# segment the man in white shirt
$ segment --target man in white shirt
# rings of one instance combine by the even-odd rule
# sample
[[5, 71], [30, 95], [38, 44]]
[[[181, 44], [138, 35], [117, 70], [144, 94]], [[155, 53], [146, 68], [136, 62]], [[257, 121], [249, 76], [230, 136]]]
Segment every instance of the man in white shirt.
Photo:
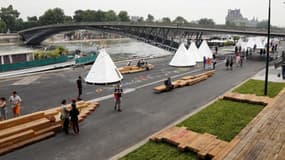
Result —
[[17, 117], [21, 115], [21, 104], [20, 104], [22, 101], [20, 97], [21, 96], [18, 96], [16, 91], [14, 91], [12, 95], [11, 97], [10, 95], [9, 102], [10, 102], [12, 106], [11, 105], [12, 109], [14, 118], [15, 117]]

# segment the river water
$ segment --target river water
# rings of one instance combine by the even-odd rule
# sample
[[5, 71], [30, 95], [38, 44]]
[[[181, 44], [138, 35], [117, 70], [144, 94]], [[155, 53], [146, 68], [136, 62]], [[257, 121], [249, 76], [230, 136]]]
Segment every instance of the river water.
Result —
[[[150, 45], [145, 43], [130, 39], [121, 39], [123, 40], [107, 41], [106, 41], [104, 45], [106, 50], [110, 55], [114, 61], [115, 61], [132, 58], [137, 57], [154, 57], [167, 55], [171, 54], [171, 53], [167, 51]], [[87, 53], [91, 51], [96, 51], [98, 46], [99, 46], [97, 42], [91, 42], [77, 42], [76, 43], [72, 42], [57, 43], [52, 45], [63, 46], [66, 48], [70, 51], [74, 51], [77, 49], [81, 50], [83, 53]], [[24, 46], [0, 46], [0, 55], [4, 53], [12, 53], [17, 52], [17, 53], [33, 51], [36, 49], [26, 47]]]

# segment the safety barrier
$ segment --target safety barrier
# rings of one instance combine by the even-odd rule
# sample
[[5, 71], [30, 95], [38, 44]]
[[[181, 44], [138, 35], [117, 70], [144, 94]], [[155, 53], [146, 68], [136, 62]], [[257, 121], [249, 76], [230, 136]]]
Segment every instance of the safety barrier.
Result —
[[4, 64], [0, 65], [0, 72], [10, 71], [14, 70], [30, 68], [35, 67], [43, 66], [53, 64], [65, 62], [69, 59], [68, 58], [67, 56], [61, 56], [57, 58], [52, 58], [37, 60], [27, 62], [23, 62], [11, 64]]
[[93, 55], [90, 55], [78, 58], [75, 59], [75, 63], [78, 65], [79, 64], [88, 64], [86, 63], [94, 62], [96, 60], [97, 56], [96, 54], [91, 54]]

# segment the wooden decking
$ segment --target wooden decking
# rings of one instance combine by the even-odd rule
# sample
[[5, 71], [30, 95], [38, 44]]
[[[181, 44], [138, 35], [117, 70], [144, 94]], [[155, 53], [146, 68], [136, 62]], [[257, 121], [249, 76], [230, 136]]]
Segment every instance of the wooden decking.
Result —
[[[206, 80], [210, 77], [214, 75], [215, 71], [216, 70], [210, 70], [212, 71], [208, 71], [197, 75], [191, 76], [182, 77], [181, 79], [177, 80], [172, 83], [174, 88], [178, 88], [186, 86], [190, 86], [198, 83], [202, 81]], [[154, 92], [159, 93], [166, 91], [167, 91], [167, 87], [165, 85], [161, 85], [153, 88]]]
[[236, 137], [240, 141], [229, 153], [224, 159], [227, 160], [250, 160], [254, 159], [263, 160], [285, 160], [285, 89], [283, 89], [275, 99], [258, 114], [258, 116], [253, 119]]
[[[55, 135], [58, 130], [62, 127], [62, 122], [60, 119], [60, 106], [55, 108], [44, 111], [41, 111], [15, 118], [0, 122], [0, 155], [10, 152], [16, 149], [24, 146], [44, 139]], [[82, 101], [77, 103], [77, 107], [80, 111], [79, 118], [80, 123], [93, 111], [100, 105], [95, 102], [84, 102]]]
[[247, 94], [231, 93], [226, 93], [223, 97], [223, 99], [235, 101], [246, 103], [255, 104], [265, 105], [264, 106], [270, 103], [273, 99], [268, 97], [262, 96], [257, 96], [253, 94]]
[[150, 140], [155, 141], [163, 141], [172, 144], [176, 146], [181, 150], [186, 151], [184, 150], [189, 150], [195, 153], [197, 153], [200, 158], [205, 159], [205, 158], [220, 159], [224, 157], [228, 151], [232, 149], [232, 148], [236, 143], [236, 141], [228, 142], [217, 139], [216, 136], [207, 133], [201, 134], [188, 130], [184, 127], [172, 127], [158, 133], [153, 136], [152, 136]]
[[126, 66], [118, 68], [119, 72], [122, 74], [128, 74], [133, 73], [142, 72], [147, 70], [147, 68], [150, 70], [152, 70], [154, 67], [154, 65], [150, 64], [148, 64], [147, 67], [143, 67], [133, 66]]

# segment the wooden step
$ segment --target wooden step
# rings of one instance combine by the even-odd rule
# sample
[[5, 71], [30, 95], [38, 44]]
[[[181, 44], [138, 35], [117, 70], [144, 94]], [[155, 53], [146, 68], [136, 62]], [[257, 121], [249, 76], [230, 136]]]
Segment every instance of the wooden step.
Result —
[[48, 132], [54, 131], [55, 132], [59, 131], [62, 127], [62, 124], [57, 124], [53, 125], [49, 127], [39, 130], [33, 133], [36, 135], [40, 135]]
[[202, 134], [201, 136], [201, 134], [196, 138], [198, 139], [193, 140], [188, 146], [191, 150], [192, 151], [197, 152], [197, 153], [204, 148], [206, 148], [212, 141], [216, 139], [216, 136], [215, 136], [208, 134]]
[[55, 133], [53, 132], [47, 132], [49, 133], [45, 133], [41, 135], [35, 136], [33, 138], [19, 142], [19, 143], [8, 146], [4, 148], [1, 148], [0, 151], [0, 155], [2, 155], [6, 153], [10, 152], [16, 149], [32, 143], [48, 138], [55, 135]]
[[1, 121], [0, 124], [0, 130], [1, 130], [12, 127], [28, 122], [39, 119], [44, 117], [44, 112], [37, 112], [30, 114], [21, 116], [16, 118], [8, 119], [10, 120]]
[[34, 131], [32, 130], [29, 130], [16, 134], [0, 139], [0, 148], [6, 147], [8, 146], [19, 142], [30, 138], [34, 136]]
[[221, 141], [216, 147], [211, 150], [210, 151], [208, 154], [210, 157], [211, 158], [216, 157], [214, 156], [218, 155], [218, 153], [224, 150], [228, 145], [228, 143], [224, 141]]
[[20, 125], [5, 129], [1, 130], [0, 131], [0, 139], [15, 134], [31, 129], [35, 129], [40, 128], [49, 124], [50, 124], [50, 121], [48, 119], [44, 118], [40, 119], [39, 119], [26, 123]]

